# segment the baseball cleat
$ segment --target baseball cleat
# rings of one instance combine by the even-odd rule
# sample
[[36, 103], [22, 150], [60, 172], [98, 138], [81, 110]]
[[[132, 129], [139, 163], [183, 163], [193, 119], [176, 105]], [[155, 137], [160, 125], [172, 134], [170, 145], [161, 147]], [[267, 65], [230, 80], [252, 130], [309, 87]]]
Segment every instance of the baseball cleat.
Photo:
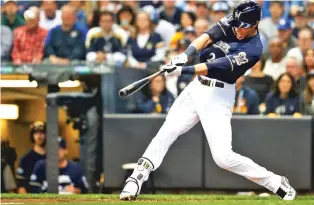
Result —
[[132, 177], [129, 177], [126, 181], [125, 185], [119, 197], [121, 199], [119, 200], [129, 201], [136, 200], [136, 198], [140, 189], [139, 185], [137, 180]]
[[276, 193], [278, 196], [284, 200], [294, 200], [296, 196], [296, 192], [294, 188], [290, 185], [288, 179], [286, 177], [282, 177], [281, 182], [281, 184], [279, 188]]
[[125, 201], [132, 201], [136, 200], [136, 196], [135, 196], [130, 193], [125, 191], [122, 191], [121, 195], [120, 193], [120, 200]]

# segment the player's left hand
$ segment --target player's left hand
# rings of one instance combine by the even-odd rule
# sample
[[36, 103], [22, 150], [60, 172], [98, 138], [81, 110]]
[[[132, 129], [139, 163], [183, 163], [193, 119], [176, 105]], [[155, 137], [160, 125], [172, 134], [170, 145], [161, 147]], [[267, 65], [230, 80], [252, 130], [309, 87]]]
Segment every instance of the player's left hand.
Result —
[[180, 76], [182, 72], [182, 66], [178, 66], [170, 64], [165, 65], [161, 66], [160, 70], [163, 71], [165, 70], [166, 72], [165, 71], [165, 76]]

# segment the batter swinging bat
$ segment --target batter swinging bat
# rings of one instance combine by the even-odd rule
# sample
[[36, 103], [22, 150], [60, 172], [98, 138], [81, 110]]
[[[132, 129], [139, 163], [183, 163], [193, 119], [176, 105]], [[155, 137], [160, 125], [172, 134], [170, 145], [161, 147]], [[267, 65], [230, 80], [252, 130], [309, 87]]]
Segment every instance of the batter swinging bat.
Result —
[[130, 96], [139, 90], [146, 85], [151, 81], [158, 76], [163, 74], [166, 71], [164, 70], [160, 71], [159, 71], [145, 78], [135, 82], [123, 88], [119, 91], [119, 95], [122, 99], [123, 98]]

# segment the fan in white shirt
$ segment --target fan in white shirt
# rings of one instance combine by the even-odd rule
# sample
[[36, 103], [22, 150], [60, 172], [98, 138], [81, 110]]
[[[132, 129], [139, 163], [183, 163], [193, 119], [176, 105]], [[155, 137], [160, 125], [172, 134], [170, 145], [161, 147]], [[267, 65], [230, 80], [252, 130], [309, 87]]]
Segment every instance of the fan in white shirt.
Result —
[[277, 79], [281, 74], [286, 72], [285, 62], [285, 58], [283, 57], [283, 53], [284, 49], [283, 45], [280, 39], [278, 38], [274, 38], [270, 40], [269, 45], [270, 58], [267, 59], [265, 63], [265, 66], [263, 71], [266, 75], [270, 75], [276, 82]]
[[57, 10], [57, 2], [54, 0], [43, 0], [42, 2], [40, 14], [40, 23], [39, 23], [42, 28], [49, 30], [61, 24], [62, 22], [61, 15], [61, 11], [59, 10]]

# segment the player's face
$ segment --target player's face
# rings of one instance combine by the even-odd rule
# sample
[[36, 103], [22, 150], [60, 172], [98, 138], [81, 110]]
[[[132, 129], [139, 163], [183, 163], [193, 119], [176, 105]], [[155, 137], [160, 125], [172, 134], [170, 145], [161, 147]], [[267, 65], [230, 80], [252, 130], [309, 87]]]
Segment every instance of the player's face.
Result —
[[41, 146], [44, 144], [45, 138], [45, 133], [41, 131], [36, 131], [38, 132], [34, 132], [33, 137], [34, 135], [34, 140], [36, 145]]
[[242, 40], [251, 36], [255, 34], [256, 30], [256, 26], [251, 26], [253, 27], [245, 28], [238, 28], [234, 27], [234, 29], [237, 39]]
[[279, 85], [278, 83], [280, 93], [286, 94], [289, 93], [292, 87], [292, 83], [290, 79], [287, 75], [284, 75], [280, 80]]

